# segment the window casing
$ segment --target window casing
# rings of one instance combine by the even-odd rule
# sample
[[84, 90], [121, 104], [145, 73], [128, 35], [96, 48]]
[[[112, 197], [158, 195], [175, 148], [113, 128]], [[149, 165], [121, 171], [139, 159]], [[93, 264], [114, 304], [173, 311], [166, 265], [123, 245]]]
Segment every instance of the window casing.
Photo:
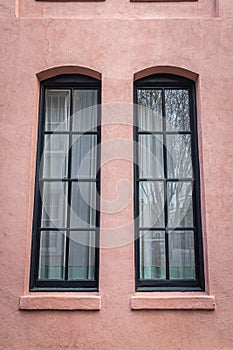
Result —
[[71, 75], [67, 74], [48, 79], [41, 83], [36, 172], [33, 225], [33, 231], [30, 282], [30, 291], [65, 291], [94, 291], [98, 290], [99, 242], [99, 205], [100, 183], [100, 144], [101, 138], [100, 121], [101, 81], [84, 75]]
[[202, 238], [199, 169], [197, 131], [195, 99], [195, 85], [193, 81], [176, 75], [156, 74], [135, 81], [134, 98], [135, 104], [134, 139], [135, 143], [134, 156], [135, 164], [134, 168], [135, 190], [135, 263], [136, 291], [177, 291], [204, 290], [204, 276]]

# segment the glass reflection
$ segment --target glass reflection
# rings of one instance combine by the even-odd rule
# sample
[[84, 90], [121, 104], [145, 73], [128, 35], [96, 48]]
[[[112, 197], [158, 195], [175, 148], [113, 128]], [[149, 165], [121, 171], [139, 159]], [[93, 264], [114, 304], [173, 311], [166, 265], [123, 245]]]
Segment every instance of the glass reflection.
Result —
[[166, 273], [165, 250], [165, 233], [162, 231], [140, 231], [140, 242], [139, 240], [140, 247], [140, 279], [166, 279]]
[[138, 120], [138, 127], [143, 131], [162, 131], [162, 90], [152, 89], [154, 90], [145, 90], [137, 89], [137, 96], [138, 104], [137, 108]]
[[88, 131], [95, 130], [97, 125], [97, 113], [98, 109], [97, 90], [74, 90], [73, 99], [73, 131]]
[[168, 182], [167, 187], [168, 212], [168, 227], [193, 227], [193, 217], [192, 194], [192, 182], [185, 182], [179, 181], [181, 182]]
[[79, 231], [75, 232], [70, 232], [69, 255], [68, 279], [85, 279], [94, 280], [95, 268], [95, 232]]
[[169, 256], [170, 278], [173, 279], [195, 279], [195, 267], [194, 244], [194, 231], [174, 231], [169, 233]]
[[175, 89], [171, 90], [166, 88], [165, 93], [165, 104], [166, 126], [166, 130], [189, 131], [190, 129], [189, 105], [189, 91], [185, 89]]
[[45, 99], [46, 106], [45, 121], [45, 131], [55, 131], [68, 130], [68, 125], [70, 109], [70, 103], [69, 105], [70, 98], [70, 94], [69, 90], [57, 90], [47, 89]]
[[167, 135], [167, 168], [168, 178], [180, 178], [178, 179], [187, 178], [192, 178], [192, 171], [191, 148], [191, 135]]
[[140, 227], [164, 227], [164, 183], [158, 181], [152, 182], [146, 181], [148, 182], [140, 182], [139, 187], [139, 209], [140, 213], [139, 218], [139, 223]]
[[64, 279], [65, 263], [65, 233], [56, 231], [42, 231], [41, 234], [40, 245], [39, 268], [39, 272], [38, 279]]
[[66, 227], [67, 207], [67, 184], [60, 182], [44, 182], [43, 186], [42, 205], [42, 210], [41, 227], [52, 227], [57, 228], [62, 227]]
[[84, 135], [82, 136], [77, 136], [73, 137], [72, 142], [72, 165], [71, 174], [72, 178], [95, 178], [97, 170], [97, 141], [96, 143], [97, 137], [94, 135]]
[[96, 223], [96, 183], [90, 182], [82, 182], [78, 183], [72, 182], [71, 205], [71, 212], [70, 221], [71, 227], [86, 228], [91, 227], [95, 227]]

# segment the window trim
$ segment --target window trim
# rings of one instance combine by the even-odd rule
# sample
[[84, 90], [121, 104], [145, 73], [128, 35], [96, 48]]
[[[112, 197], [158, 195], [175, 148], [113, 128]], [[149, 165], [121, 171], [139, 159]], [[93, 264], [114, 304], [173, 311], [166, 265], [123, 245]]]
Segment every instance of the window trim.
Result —
[[[96, 132], [97, 138], [97, 145], [101, 145], [101, 112], [100, 108], [101, 102], [101, 80], [82, 74], [62, 74], [40, 81], [40, 87], [39, 106], [37, 140], [36, 167], [34, 193], [34, 205], [32, 231], [31, 254], [30, 271], [29, 292], [78, 292], [97, 292], [99, 289], [99, 242], [100, 220], [100, 204], [97, 200], [96, 221], [96, 226], [87, 230], [88, 231], [96, 231], [95, 264], [95, 280], [74, 280], [70, 281], [64, 280], [39, 280], [37, 279], [39, 267], [40, 232], [40, 224], [42, 209], [42, 200], [40, 195], [39, 180], [39, 173], [41, 157], [43, 153], [44, 141], [45, 113], [45, 94], [46, 88], [53, 89], [69, 89], [72, 91], [73, 89], [86, 90], [92, 89], [97, 90], [97, 128]], [[100, 194], [100, 146], [97, 153], [97, 166], [98, 170], [96, 178], [96, 185], [97, 193]], [[80, 132], [75, 132], [75, 134], [89, 134]]]
[[[200, 175], [197, 122], [196, 103], [196, 94], [195, 83], [193, 80], [174, 74], [160, 73], [160, 72], [135, 80], [134, 83], [134, 101], [135, 105], [134, 110], [134, 128], [133, 132], [134, 146], [134, 200], [135, 244], [134, 248], [135, 272], [135, 288], [136, 292], [154, 292], [152, 291], [163, 292], [184, 292], [197, 291], [195, 292], [205, 291], [204, 265], [203, 252], [203, 244], [201, 216], [201, 198]], [[181, 88], [190, 90], [189, 91], [191, 144], [191, 150], [193, 170], [193, 177], [194, 181], [193, 190], [193, 208], [195, 233], [195, 262], [196, 280], [184, 280], [180, 279], [164, 280], [152, 280], [148, 279], [140, 280], [139, 243], [139, 224], [137, 219], [139, 215], [139, 198], [138, 189], [139, 185], [138, 160], [138, 138], [137, 113], [137, 88], [145, 89], [158, 88], [164, 89], [175, 88]]]

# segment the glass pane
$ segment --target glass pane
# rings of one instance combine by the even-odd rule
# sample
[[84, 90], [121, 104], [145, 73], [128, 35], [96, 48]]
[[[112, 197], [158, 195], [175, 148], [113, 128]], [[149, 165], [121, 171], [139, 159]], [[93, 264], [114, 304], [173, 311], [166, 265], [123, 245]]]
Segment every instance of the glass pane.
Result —
[[165, 223], [164, 222], [164, 183], [156, 181], [157, 182], [140, 182], [139, 185], [139, 223], [140, 227], [164, 227]]
[[95, 232], [85, 232], [83, 231], [75, 232], [71, 231], [70, 234], [69, 257], [68, 279], [83, 279], [94, 280], [95, 268]]
[[71, 176], [74, 178], [96, 178], [97, 168], [97, 137], [92, 135], [86, 135], [84, 136], [77, 136], [73, 137], [72, 142], [72, 165]]
[[137, 108], [138, 116], [138, 127], [143, 131], [162, 131], [162, 90], [146, 90], [138, 89], [137, 92], [138, 104]]
[[95, 130], [97, 125], [97, 115], [98, 107], [97, 90], [74, 90], [73, 99], [73, 131], [88, 131]]
[[163, 140], [162, 136], [154, 135], [139, 135], [139, 177], [142, 178], [164, 178], [163, 163], [163, 145], [162, 140]]
[[166, 279], [166, 271], [165, 248], [165, 233], [162, 231], [146, 231], [144, 232], [140, 232], [140, 279]]
[[168, 182], [167, 192], [168, 206], [168, 227], [193, 227], [193, 215], [192, 198], [192, 194], [193, 186], [192, 182]]
[[45, 122], [45, 131], [57, 131], [68, 130], [68, 121], [70, 110], [70, 90], [46, 90], [46, 94], [45, 98], [46, 100], [45, 107], [46, 105]]
[[96, 223], [96, 183], [90, 182], [82, 182], [78, 183], [72, 182], [71, 205], [71, 227], [84, 228], [95, 227]]
[[189, 104], [189, 94], [188, 90], [182, 89], [179, 90], [175, 89], [173, 90], [165, 90], [165, 103], [166, 125], [166, 129], [169, 130], [185, 131], [190, 130]]
[[168, 178], [192, 178], [192, 170], [191, 149], [191, 135], [167, 135], [167, 166]]
[[170, 279], [195, 279], [195, 266], [194, 243], [194, 231], [174, 231], [169, 233], [169, 263]]
[[39, 274], [38, 279], [64, 279], [65, 263], [65, 233], [56, 231], [42, 231], [41, 234], [40, 246], [39, 269]]
[[44, 147], [43, 158], [43, 178], [62, 178], [67, 175], [68, 151], [69, 146], [68, 145], [68, 135], [60, 135], [55, 134], [51, 135], [45, 135]]
[[66, 227], [67, 205], [67, 183], [57, 182], [44, 182], [43, 192], [42, 197], [42, 210], [41, 227], [53, 227], [57, 228], [62, 227]]

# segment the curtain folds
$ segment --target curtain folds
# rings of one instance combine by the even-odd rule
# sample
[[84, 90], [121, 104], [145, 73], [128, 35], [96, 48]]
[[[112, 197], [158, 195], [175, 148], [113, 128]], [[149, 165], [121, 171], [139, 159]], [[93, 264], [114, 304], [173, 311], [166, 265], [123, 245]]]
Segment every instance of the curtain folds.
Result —
[[[90, 230], [96, 226], [96, 187], [97, 157], [97, 135], [75, 134], [70, 135], [64, 132], [73, 131], [83, 132], [96, 130], [97, 114], [97, 90], [73, 90], [73, 114], [70, 119], [71, 90], [64, 90], [46, 89], [44, 150], [43, 163], [41, 174], [42, 207], [39, 266], [39, 279], [65, 279], [66, 248], [69, 240], [68, 259], [68, 279], [85, 279], [94, 280], [95, 266], [95, 231]], [[68, 178], [68, 169], [69, 165], [71, 170], [71, 182], [61, 181]], [[68, 188], [71, 194], [71, 202], [68, 206]], [[53, 131], [52, 134], [45, 133]], [[81, 182], [73, 180], [83, 180]], [[63, 230], [69, 228], [73, 230]], [[83, 227], [84, 231], [80, 231]]]

